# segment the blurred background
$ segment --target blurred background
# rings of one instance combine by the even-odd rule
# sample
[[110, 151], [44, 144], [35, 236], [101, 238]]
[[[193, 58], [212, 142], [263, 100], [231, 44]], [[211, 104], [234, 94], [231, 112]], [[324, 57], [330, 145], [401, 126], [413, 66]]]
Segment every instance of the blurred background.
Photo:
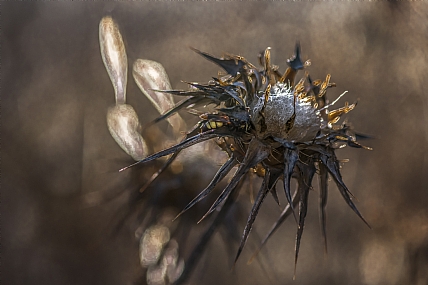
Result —
[[[111, 138], [106, 125], [106, 111], [114, 102], [113, 89], [101, 58], [98, 37], [98, 26], [102, 16], [111, 15], [118, 24], [125, 43], [129, 66], [138, 58], [156, 60], [164, 66], [175, 89], [188, 88], [182, 81], [206, 82], [220, 70], [190, 50], [190, 46], [217, 56], [227, 52], [240, 55], [257, 64], [257, 54], [268, 46], [272, 47], [272, 61], [283, 71], [298, 39], [301, 43], [303, 60], [311, 58], [310, 75], [315, 79], [324, 79], [327, 72], [338, 86], [328, 92], [331, 99], [348, 90], [347, 101], [359, 100], [357, 108], [346, 116], [356, 130], [377, 138], [366, 142], [374, 151], [345, 148], [336, 152], [340, 159], [350, 158], [341, 171], [345, 182], [358, 200], [356, 205], [373, 228], [368, 229], [349, 208], [332, 183], [327, 208], [328, 257], [324, 257], [323, 244], [319, 227], [317, 193], [312, 193], [297, 269], [297, 279], [293, 282], [295, 225], [292, 219], [286, 222], [261, 251], [258, 261], [247, 265], [250, 256], [281, 211], [270, 196], [260, 211], [248, 244], [233, 271], [231, 262], [238, 245], [216, 233], [192, 274], [190, 284], [428, 284], [428, 93], [424, 83], [428, 74], [428, 7], [424, 2], [392, 2], [344, 2], [340, 3], [310, 2], [95, 2], [50, 3], [46, 2], [3, 2], [1, 6], [1, 192], [2, 284], [145, 284], [144, 272], [139, 263], [138, 242], [134, 236], [138, 225], [129, 222], [113, 234], [118, 211], [126, 208], [130, 194], [141, 186], [135, 176], [136, 171], [116, 172], [132, 161]], [[184, 204], [206, 185], [219, 166], [206, 164], [204, 168], [188, 166], [175, 177], [171, 175], [160, 178], [161, 182], [181, 191], [193, 191]], [[153, 120], [157, 115], [156, 111], [141, 93], [129, 73], [127, 102], [134, 107], [143, 123]], [[248, 196], [240, 195], [242, 221], [231, 224], [241, 233], [251, 206]], [[187, 239], [198, 241], [198, 225], [194, 222], [188, 228], [197, 229]], [[119, 194], [128, 188], [126, 195]]]

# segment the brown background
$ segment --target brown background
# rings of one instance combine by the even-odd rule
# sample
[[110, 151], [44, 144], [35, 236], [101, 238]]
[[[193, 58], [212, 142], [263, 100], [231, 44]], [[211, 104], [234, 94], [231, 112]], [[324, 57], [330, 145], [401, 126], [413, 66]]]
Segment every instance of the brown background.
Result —
[[[372, 152], [354, 149], [338, 150], [339, 158], [351, 158], [343, 167], [344, 180], [358, 199], [358, 207], [374, 229], [369, 230], [345, 204], [333, 185], [328, 206], [329, 259], [324, 259], [317, 214], [317, 193], [312, 194], [297, 272], [297, 280], [292, 282], [295, 226], [290, 219], [268, 243], [262, 254], [261, 263], [245, 264], [252, 251], [248, 247], [232, 273], [229, 261], [237, 248], [232, 246], [233, 254], [227, 254], [225, 244], [217, 237], [212, 243], [192, 280], [197, 284], [427, 284], [428, 250], [428, 102], [427, 86], [428, 6], [422, 2], [383, 2], [140, 2], [94, 3], [2, 2], [1, 7], [1, 161], [1, 264], [1, 284], [132, 284], [140, 279], [137, 244], [131, 230], [123, 230], [116, 239], [108, 237], [112, 218], [122, 199], [91, 207], [82, 198], [89, 193], [125, 187], [129, 175], [114, 172], [130, 162], [110, 136], [105, 123], [106, 109], [114, 103], [113, 90], [99, 53], [98, 24], [103, 15], [111, 15], [119, 25], [124, 38], [130, 66], [138, 58], [152, 59], [163, 64], [174, 88], [186, 88], [180, 80], [205, 82], [218, 71], [218, 67], [205, 61], [190, 50], [189, 46], [220, 56], [224, 52], [239, 54], [256, 64], [257, 54], [268, 46], [272, 47], [273, 62], [284, 68], [286, 59], [291, 56], [296, 39], [301, 42], [303, 57], [312, 59], [311, 76], [322, 79], [329, 72], [338, 87], [329, 92], [331, 99], [348, 89], [347, 101], [359, 100], [358, 107], [347, 116], [358, 131], [374, 135], [376, 139], [365, 143], [375, 148]], [[143, 122], [151, 121], [157, 114], [129, 77], [128, 102], [133, 105]], [[269, 197], [259, 216], [249, 243], [257, 244], [257, 234], [262, 237], [280, 212]], [[198, 173], [199, 169], [185, 169], [184, 173]], [[239, 233], [245, 225], [239, 222]], [[200, 185], [208, 182], [204, 176]]]

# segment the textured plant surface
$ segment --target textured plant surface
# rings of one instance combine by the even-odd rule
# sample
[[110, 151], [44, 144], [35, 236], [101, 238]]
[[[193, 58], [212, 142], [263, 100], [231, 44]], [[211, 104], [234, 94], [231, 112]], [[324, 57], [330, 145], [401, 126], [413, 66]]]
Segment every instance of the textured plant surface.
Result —
[[[248, 174], [254, 172], [264, 178], [254, 202], [244, 230], [235, 260], [239, 258], [264, 199], [270, 192], [279, 206], [276, 184], [281, 180], [288, 204], [262, 243], [263, 245], [289, 215], [293, 214], [297, 224], [297, 233], [295, 249], [295, 265], [297, 261], [308, 205], [308, 198], [316, 172], [320, 177], [320, 218], [325, 247], [327, 248], [325, 207], [327, 203], [328, 175], [332, 177], [345, 201], [358, 216], [367, 224], [351, 199], [352, 195], [343, 181], [335, 149], [347, 146], [370, 149], [358, 143], [357, 138], [367, 138], [354, 132], [346, 123], [337, 124], [342, 116], [355, 108], [356, 103], [335, 109], [334, 105], [346, 92], [329, 104], [327, 97], [327, 89], [335, 86], [328, 74], [325, 80], [312, 80], [308, 73], [300, 80], [296, 80], [296, 73], [311, 62], [302, 62], [299, 43], [295, 49], [295, 54], [287, 62], [289, 67], [282, 74], [278, 66], [272, 65], [270, 47], [259, 55], [260, 69], [241, 56], [228, 55], [220, 59], [195, 49], [194, 51], [220, 66], [226, 73], [215, 77], [206, 84], [190, 83], [191, 89], [187, 91], [164, 89], [170, 86], [167, 75], [160, 64], [145, 60], [139, 60], [134, 65], [134, 77], [141, 90], [162, 113], [166, 103], [172, 102], [171, 94], [185, 98], [148, 125], [167, 119], [184, 109], [199, 115], [201, 121], [190, 131], [180, 143], [143, 158], [147, 150], [136, 115], [131, 106], [125, 104], [127, 64], [123, 43], [117, 26], [109, 16], [100, 22], [100, 39], [101, 53], [115, 90], [116, 106], [109, 110], [108, 123], [110, 132], [121, 147], [137, 161], [134, 165], [146, 163], [165, 156], [171, 155], [162, 167], [139, 192], [144, 191], [178, 156], [181, 151], [194, 145], [213, 139], [222, 150], [230, 157], [220, 168], [212, 180], [177, 216], [178, 217], [197, 203], [208, 196], [221, 181], [236, 167], [236, 171], [220, 194], [200, 221], [217, 209], [222, 213], [227, 213]], [[151, 264], [158, 263], [163, 248], [169, 239], [154, 242], [148, 236], [153, 235], [150, 229], [142, 238], [142, 264], [146, 266], [151, 244], [159, 244]], [[297, 180], [297, 188], [292, 194], [291, 179]], [[179, 125], [169, 122], [176, 129]], [[294, 209], [298, 204], [298, 215]], [[207, 106], [213, 106], [208, 113]], [[170, 280], [178, 279], [170, 276]]]
[[[320, 200], [322, 228], [325, 240], [325, 208], [327, 200], [327, 181], [330, 174], [346, 202], [359, 217], [365, 221], [350, 198], [352, 195], [342, 180], [339, 167], [339, 162], [335, 154], [335, 149], [347, 145], [358, 148], [364, 148], [356, 140], [357, 135], [345, 124], [337, 125], [341, 115], [354, 109], [355, 103], [329, 112], [326, 96], [327, 88], [334, 86], [328, 74], [326, 80], [313, 82], [308, 75], [295, 85], [295, 76], [298, 70], [304, 68], [300, 56], [300, 47], [297, 45], [294, 57], [288, 61], [289, 67], [282, 76], [270, 63], [270, 48], [260, 55], [261, 63], [265, 66], [260, 70], [240, 56], [230, 56], [226, 58], [216, 58], [198, 51], [203, 56], [221, 66], [228, 74], [220, 78], [215, 78], [208, 84], [190, 83], [196, 90], [188, 91], [163, 91], [172, 94], [182, 96], [190, 96], [155, 121], [163, 119], [183, 108], [190, 106], [194, 108], [211, 104], [218, 106], [214, 112], [201, 115], [200, 127], [189, 133], [181, 143], [140, 160], [138, 163], [144, 163], [173, 153], [167, 164], [171, 162], [181, 150], [201, 142], [215, 138], [221, 148], [229, 154], [230, 158], [219, 170], [207, 188], [186, 206], [182, 213], [207, 196], [214, 188], [235, 166], [239, 165], [233, 177], [203, 218], [212, 212], [239, 189], [238, 184], [252, 168], [264, 178], [246, 225], [236, 259], [237, 260], [246, 241], [263, 200], [271, 192], [277, 202], [276, 183], [281, 179], [289, 206], [285, 208], [280, 218], [272, 230], [276, 229], [288, 215], [294, 211], [294, 205], [298, 205], [298, 227], [296, 243], [296, 263], [306, 215], [308, 197], [314, 176], [317, 171], [320, 177]], [[298, 181], [298, 187], [293, 196], [290, 185], [291, 177]]]
[[[428, 215], [427, 136], [427, 100], [424, 75], [428, 73], [424, 50], [427, 45], [426, 4], [414, 2], [352, 3], [314, 2], [247, 2], [114, 2], [51, 3], [10, 1], [2, 3], [1, 142], [1, 173], [2, 284], [146, 284], [148, 275], [157, 276], [166, 283], [187, 270], [192, 271], [185, 284], [368, 284], [427, 284]], [[148, 94], [151, 89], [189, 91], [189, 85], [180, 80], [208, 85], [213, 76], [222, 80], [227, 72], [190, 50], [189, 45], [227, 60], [227, 52], [242, 55], [261, 72], [265, 65], [258, 63], [257, 54], [268, 46], [272, 47], [271, 66], [278, 63], [281, 77], [285, 72], [287, 59], [293, 54], [296, 38], [301, 42], [301, 59], [312, 58], [312, 66], [296, 74], [295, 87], [303, 77], [308, 88], [305, 71], [309, 71], [314, 83], [330, 74], [337, 87], [327, 89], [330, 104], [345, 91], [350, 91], [328, 109], [333, 111], [358, 100], [358, 106], [335, 123], [341, 127], [345, 118], [359, 131], [373, 135], [376, 139], [365, 141], [356, 136], [357, 142], [370, 145], [376, 151], [363, 151], [348, 147], [336, 151], [344, 182], [358, 199], [352, 199], [372, 227], [367, 228], [346, 204], [330, 174], [327, 209], [328, 257], [324, 259], [322, 234], [318, 224], [319, 174], [315, 173], [308, 201], [308, 210], [298, 258], [296, 281], [292, 282], [296, 225], [292, 212], [271, 237], [250, 266], [246, 264], [288, 203], [281, 178], [277, 183], [279, 207], [270, 193], [264, 200], [239, 259], [231, 272], [246, 222], [264, 178], [262, 168], [251, 169], [221, 207], [229, 212], [215, 211], [198, 224], [236, 172], [237, 164], [212, 192], [175, 220], [171, 222], [210, 182], [218, 169], [228, 160], [228, 153], [219, 148], [214, 138], [182, 150], [174, 161], [152, 183], [147, 184], [168, 160], [168, 155], [118, 173], [120, 168], [179, 143], [194, 124], [198, 128], [195, 135], [208, 129], [208, 124], [196, 125], [200, 115], [209, 114], [215, 130], [231, 126], [215, 104], [181, 111], [144, 129], [147, 124], [185, 98], [161, 92], [151, 99], [142, 93], [139, 85], [146, 86], [140, 71], [159, 70], [153, 62], [162, 63], [172, 84], [145, 87]], [[114, 89], [100, 55], [99, 22], [107, 14], [118, 23], [126, 49], [127, 67], [126, 97], [122, 86]], [[130, 156], [120, 148], [106, 125], [106, 112], [118, 139], [128, 135], [135, 140], [123, 140], [121, 147], [128, 148]], [[292, 177], [290, 190], [292, 198], [298, 181]], [[127, 122], [132, 126], [129, 133], [117, 127]], [[199, 257], [194, 249], [206, 242]], [[296, 204], [293, 209], [298, 220], [300, 206]], [[123, 221], [121, 230], [115, 231], [118, 220]], [[168, 259], [174, 262], [165, 270]]]

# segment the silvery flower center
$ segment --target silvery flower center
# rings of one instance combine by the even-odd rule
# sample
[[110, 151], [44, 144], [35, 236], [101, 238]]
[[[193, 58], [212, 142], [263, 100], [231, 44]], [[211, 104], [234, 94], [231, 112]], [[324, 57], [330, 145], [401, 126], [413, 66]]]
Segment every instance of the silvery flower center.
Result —
[[[263, 122], [263, 117], [260, 112], [263, 111], [264, 101], [265, 99], [263, 93], [259, 94], [252, 107], [252, 121], [256, 128], [259, 137], [265, 138], [269, 136], [284, 139], [293, 142], [303, 142], [312, 140], [316, 135], [321, 125], [321, 118], [316, 114], [316, 110], [310, 102], [306, 102], [296, 97], [295, 107], [294, 104], [294, 90], [286, 84], [280, 83], [276, 83], [271, 89], [264, 111], [264, 125]], [[295, 111], [294, 125], [289, 123]]]

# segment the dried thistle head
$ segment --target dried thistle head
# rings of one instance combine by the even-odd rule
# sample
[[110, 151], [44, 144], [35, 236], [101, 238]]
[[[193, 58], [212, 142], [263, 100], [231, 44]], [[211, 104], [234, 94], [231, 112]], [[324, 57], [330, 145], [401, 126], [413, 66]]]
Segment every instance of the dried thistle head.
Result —
[[[271, 193], [277, 202], [276, 184], [281, 180], [288, 203], [277, 222], [264, 240], [263, 244], [284, 220], [288, 215], [293, 214], [298, 224], [295, 253], [295, 262], [297, 262], [301, 237], [303, 232], [308, 203], [308, 197], [315, 174], [320, 176], [320, 211], [323, 236], [326, 240], [325, 221], [325, 208], [327, 200], [327, 184], [329, 174], [337, 186], [345, 201], [358, 216], [367, 224], [351, 199], [351, 194], [342, 179], [338, 160], [335, 153], [336, 149], [347, 145], [352, 147], [370, 149], [356, 142], [358, 136], [347, 124], [338, 124], [340, 117], [354, 108], [356, 103], [336, 109], [331, 108], [345, 92], [329, 105], [326, 97], [327, 89], [336, 85], [330, 82], [330, 74], [323, 80], [312, 81], [308, 73], [296, 83], [296, 73], [309, 64], [303, 62], [300, 57], [300, 47], [297, 43], [294, 56], [287, 61], [289, 66], [282, 75], [271, 63], [269, 47], [259, 57], [262, 68], [258, 69], [241, 56], [230, 55], [223, 58], [218, 58], [194, 49], [199, 54], [223, 68], [228, 74], [214, 79], [205, 84], [189, 83], [192, 87], [191, 91], [164, 90], [165, 93], [188, 97], [152, 122], [155, 123], [167, 118], [182, 109], [192, 107], [193, 109], [210, 104], [216, 105], [215, 111], [200, 115], [201, 120], [195, 128], [186, 135], [182, 142], [140, 160], [136, 164], [148, 162], [164, 156], [173, 154], [170, 160], [175, 158], [181, 150], [208, 140], [215, 139], [222, 150], [228, 153], [229, 158], [218, 171], [208, 186], [184, 208], [180, 215], [210, 194], [216, 185], [237, 165], [237, 170], [230, 181], [201, 220], [218, 208], [227, 211], [227, 201], [235, 199], [241, 182], [252, 169], [256, 169], [258, 174], [264, 179], [246, 224], [236, 258], [237, 260], [246, 242], [258, 212], [266, 196]], [[290, 187], [290, 182], [293, 177], [299, 185], [293, 195]], [[294, 211], [298, 205], [297, 215]]]
[[[214, 139], [217, 144], [229, 157], [216, 173], [209, 185], [184, 207], [178, 217], [209, 195], [220, 182], [236, 167], [235, 173], [201, 220], [218, 208], [219, 212], [191, 254], [183, 272], [174, 277], [177, 284], [184, 282], [219, 223], [225, 220], [229, 209], [234, 205], [243, 181], [253, 171], [264, 179], [254, 202], [243, 233], [235, 261], [239, 258], [264, 199], [270, 192], [279, 205], [276, 184], [281, 181], [288, 204], [263, 241], [262, 246], [289, 215], [293, 215], [298, 225], [295, 252], [296, 265], [308, 206], [308, 197], [315, 174], [320, 176], [320, 217], [323, 238], [326, 246], [326, 228], [325, 209], [327, 201], [328, 179], [329, 174], [337, 186], [345, 201], [358, 216], [367, 224], [351, 199], [352, 195], [342, 180], [339, 165], [335, 150], [347, 145], [352, 147], [370, 149], [357, 142], [357, 138], [365, 138], [357, 134], [346, 123], [338, 124], [341, 116], [354, 109], [356, 103], [333, 109], [334, 105], [346, 92], [329, 104], [326, 95], [328, 89], [335, 86], [328, 74], [325, 80], [312, 80], [308, 73], [296, 82], [296, 74], [311, 63], [301, 61], [299, 44], [296, 45], [295, 54], [287, 61], [288, 67], [283, 74], [279, 72], [279, 67], [271, 64], [270, 47], [259, 55], [260, 69], [240, 56], [228, 55], [220, 59], [195, 49], [194, 51], [223, 68], [227, 74], [211, 80], [207, 84], [190, 83], [190, 91], [171, 90], [167, 74], [160, 64], [147, 60], [136, 60], [133, 69], [134, 79], [139, 87], [157, 109], [163, 114], [146, 127], [166, 119], [176, 131], [185, 124], [177, 113], [184, 108], [198, 114], [201, 120], [189, 131], [181, 142], [146, 157], [148, 150], [146, 142], [150, 138], [141, 134], [141, 126], [132, 107], [125, 104], [127, 65], [125, 51], [118, 28], [111, 18], [106, 17], [100, 22], [100, 43], [103, 60], [115, 90], [116, 104], [109, 112], [108, 125], [112, 136], [125, 151], [137, 161], [133, 165], [145, 163], [170, 155], [164, 164], [148, 181], [141, 192], [176, 160], [181, 151], [191, 146]], [[198, 109], [207, 105], [216, 105], [213, 112], [203, 112]], [[150, 265], [157, 264], [165, 244], [157, 247], [156, 262]], [[186, 97], [174, 107], [172, 95]], [[292, 194], [291, 179], [297, 180], [297, 188]], [[146, 234], [154, 227], [149, 226], [141, 239], [144, 244]]]

